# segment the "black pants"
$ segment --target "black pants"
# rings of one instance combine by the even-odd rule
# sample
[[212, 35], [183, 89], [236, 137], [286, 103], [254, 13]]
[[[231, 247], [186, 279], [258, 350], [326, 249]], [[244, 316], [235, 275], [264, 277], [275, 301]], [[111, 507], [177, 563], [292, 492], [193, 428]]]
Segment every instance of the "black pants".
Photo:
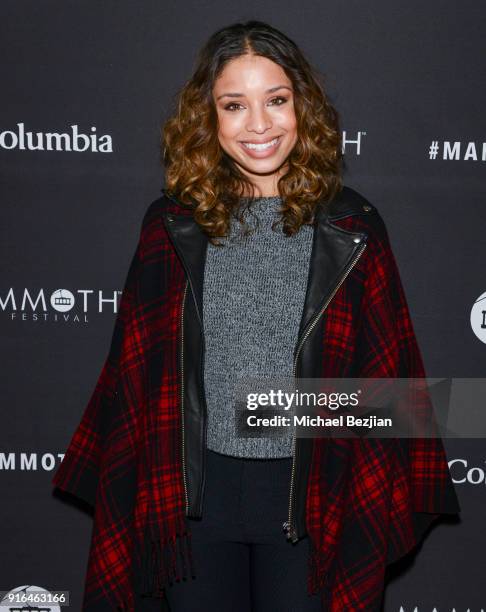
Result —
[[203, 519], [189, 519], [193, 542], [193, 552], [196, 576], [167, 588], [167, 598], [172, 612], [321, 612], [320, 597], [307, 595], [307, 566], [309, 541], [307, 537], [293, 544], [287, 540], [281, 524], [287, 520], [291, 469], [291, 459], [244, 459], [227, 456], [208, 450]]

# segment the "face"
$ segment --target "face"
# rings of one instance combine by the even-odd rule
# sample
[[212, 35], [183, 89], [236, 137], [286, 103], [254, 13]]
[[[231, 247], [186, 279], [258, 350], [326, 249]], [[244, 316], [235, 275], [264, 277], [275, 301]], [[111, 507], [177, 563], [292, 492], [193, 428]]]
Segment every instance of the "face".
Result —
[[213, 90], [213, 99], [217, 110], [218, 122], [218, 137], [221, 146], [256, 187], [257, 195], [267, 196], [278, 195], [277, 181], [287, 168], [286, 161], [298, 138], [292, 84], [281, 67], [265, 57], [245, 55], [233, 60], [228, 63], [215, 83]]

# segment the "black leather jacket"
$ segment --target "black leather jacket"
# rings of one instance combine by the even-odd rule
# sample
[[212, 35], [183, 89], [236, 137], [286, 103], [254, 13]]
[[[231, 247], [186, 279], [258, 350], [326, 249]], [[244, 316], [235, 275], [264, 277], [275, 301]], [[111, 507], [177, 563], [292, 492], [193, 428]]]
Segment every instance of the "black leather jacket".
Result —
[[[205, 482], [207, 412], [203, 382], [204, 342], [202, 306], [203, 276], [208, 239], [191, 215], [164, 212], [164, 223], [186, 273], [187, 280], [183, 303], [179, 352], [182, 381], [182, 457], [187, 517], [202, 517]], [[367, 233], [350, 232], [333, 225], [332, 221], [351, 215], [372, 215], [376, 209], [362, 196], [351, 188], [345, 187], [326, 208], [319, 207], [314, 223], [314, 232], [307, 289], [294, 355], [294, 376], [306, 378], [319, 377], [320, 364], [323, 357], [319, 334], [315, 332], [322, 314], [366, 247]], [[294, 438], [294, 447], [290, 489], [288, 517], [283, 517], [283, 529], [290, 541], [295, 542], [306, 535], [305, 509], [307, 485], [312, 456], [312, 438]], [[166, 191], [165, 195], [177, 203]]]

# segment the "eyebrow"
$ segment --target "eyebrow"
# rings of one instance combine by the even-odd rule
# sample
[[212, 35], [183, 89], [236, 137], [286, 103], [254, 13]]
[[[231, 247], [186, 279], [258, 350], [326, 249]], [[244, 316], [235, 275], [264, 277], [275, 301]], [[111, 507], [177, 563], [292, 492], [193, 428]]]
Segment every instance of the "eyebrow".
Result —
[[[283, 85], [278, 85], [269, 89], [265, 92], [266, 94], [275, 92], [276, 91], [280, 89], [288, 89], [289, 91], [293, 91], [292, 90], [289, 86]], [[216, 102], [217, 101], [224, 97], [244, 97], [244, 94], [240, 93], [224, 93], [216, 98]]]

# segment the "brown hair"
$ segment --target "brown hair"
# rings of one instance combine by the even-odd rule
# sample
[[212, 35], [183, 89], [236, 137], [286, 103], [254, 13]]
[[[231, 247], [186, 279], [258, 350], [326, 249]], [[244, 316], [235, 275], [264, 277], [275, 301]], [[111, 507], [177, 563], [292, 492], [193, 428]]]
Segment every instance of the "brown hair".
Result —
[[253, 20], [245, 23], [236, 23], [214, 33], [199, 52], [194, 73], [177, 95], [177, 111], [163, 124], [161, 138], [161, 160], [165, 168], [166, 190], [183, 204], [191, 207], [196, 221], [214, 244], [217, 236], [226, 236], [229, 230], [231, 213], [239, 209], [240, 197], [251, 192], [250, 205], [255, 193], [254, 186], [219, 144], [217, 133], [217, 114], [212, 95], [214, 83], [228, 62], [245, 54], [252, 54], [265, 57], [280, 65], [293, 84], [295, 112], [297, 121], [298, 140], [288, 159], [288, 172], [278, 180], [278, 190], [283, 202], [282, 212], [283, 234], [294, 235], [304, 223], [312, 223], [316, 206], [321, 201], [330, 201], [342, 187], [341, 170], [341, 142], [338, 114], [329, 101], [319, 80], [317, 71], [311, 66], [295, 43], [277, 29], [263, 22]]

